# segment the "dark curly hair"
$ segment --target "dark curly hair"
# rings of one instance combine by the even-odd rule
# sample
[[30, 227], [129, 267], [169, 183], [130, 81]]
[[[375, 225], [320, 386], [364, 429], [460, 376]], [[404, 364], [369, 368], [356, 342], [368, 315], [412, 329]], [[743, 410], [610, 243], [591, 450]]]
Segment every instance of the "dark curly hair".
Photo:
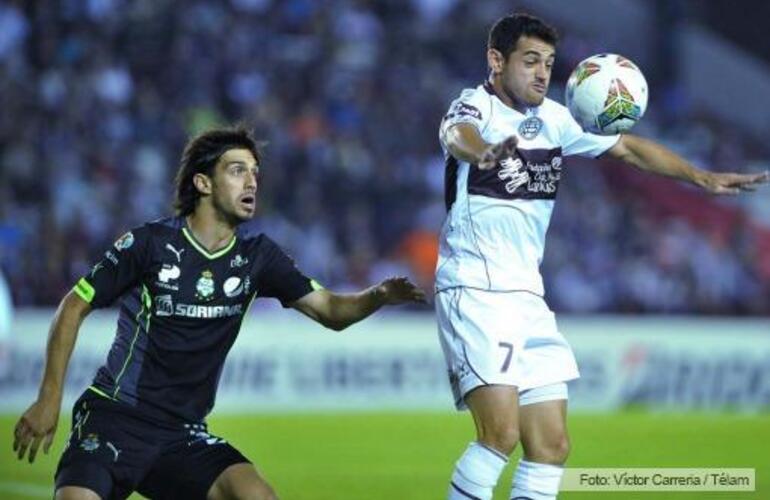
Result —
[[191, 139], [185, 147], [175, 181], [176, 193], [174, 207], [178, 215], [185, 216], [193, 213], [201, 194], [194, 185], [193, 179], [196, 174], [201, 173], [209, 176], [213, 175], [214, 168], [220, 157], [227, 151], [233, 149], [248, 149], [254, 156], [257, 164], [261, 164], [261, 154], [259, 150], [259, 145], [248, 128], [244, 124], [235, 126], [211, 129]]
[[515, 13], [498, 19], [489, 32], [488, 43], [488, 49], [497, 49], [502, 55], [506, 61], [510, 54], [515, 51], [519, 38], [524, 36], [537, 38], [555, 47], [558, 43], [559, 39], [558, 33], [555, 29], [536, 17], [525, 13]]

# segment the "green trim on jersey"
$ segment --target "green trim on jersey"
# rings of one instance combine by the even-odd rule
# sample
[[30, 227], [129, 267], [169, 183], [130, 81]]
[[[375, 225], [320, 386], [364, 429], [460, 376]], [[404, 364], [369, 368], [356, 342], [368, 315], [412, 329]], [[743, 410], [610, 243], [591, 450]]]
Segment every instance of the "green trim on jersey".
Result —
[[142, 294], [141, 296], [143, 305], [147, 310], [148, 317], [147, 320], [147, 330], [149, 333], [149, 322], [151, 311], [152, 299], [148, 289], [143, 284]]
[[76, 284], [73, 288], [73, 291], [86, 302], [90, 304], [95, 296], [95, 290], [92, 285], [85, 280], [85, 278], [81, 278]]
[[311, 288], [312, 286], [313, 291], [323, 290], [325, 288], [315, 280], [311, 278], [310, 282]]
[[87, 402], [83, 402], [83, 408], [86, 412], [75, 424], [73, 431], [77, 430], [78, 439], [82, 439], [82, 429], [85, 424], [90, 416], [90, 409], [87, 408]]
[[185, 237], [196, 250], [209, 260], [212, 260], [222, 256], [232, 249], [236, 242], [236, 238], [235, 233], [229, 243], [223, 248], [211, 254], [199, 241], [198, 243], [191, 231], [189, 231], [186, 227], [181, 229]]
[[109, 395], [98, 388], [92, 385], [88, 387], [88, 389], [100, 396], [111, 400], [115, 399]]
[[136, 342], [139, 336], [141, 324], [140, 318], [142, 313], [146, 311], [147, 318], [146, 319], [145, 330], [146, 334], [149, 334], [150, 326], [151, 312], [150, 308], [151, 302], [151, 298], [148, 290], [145, 285], [142, 285], [141, 301], [142, 305], [135, 318], [137, 323], [135, 333], [130, 345], [128, 355], [120, 371], [115, 380], [115, 388], [111, 397], [113, 399], [117, 399], [117, 395], [120, 389], [120, 380], [124, 373], [133, 355], [133, 350]]

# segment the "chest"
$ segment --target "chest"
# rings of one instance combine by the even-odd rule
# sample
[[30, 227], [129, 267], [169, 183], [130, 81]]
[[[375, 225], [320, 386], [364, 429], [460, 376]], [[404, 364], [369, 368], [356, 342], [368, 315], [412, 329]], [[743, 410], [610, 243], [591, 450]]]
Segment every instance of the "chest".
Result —
[[555, 118], [546, 113], [528, 114], [523, 114], [507, 108], [498, 106], [493, 109], [490, 119], [482, 132], [482, 136], [488, 143], [497, 143], [512, 135], [516, 135], [518, 139], [518, 146], [522, 149], [543, 149], [548, 150], [557, 148], [561, 146], [558, 122]]
[[468, 180], [468, 193], [501, 199], [555, 199], [562, 173], [562, 154], [556, 120], [544, 113], [533, 113], [523, 114], [510, 109], [497, 107], [493, 110], [491, 117], [482, 133], [483, 138], [490, 143], [497, 143], [512, 135], [518, 136], [517, 154], [513, 157], [501, 161], [498, 169], [482, 171], [473, 166], [470, 170]]
[[257, 275], [251, 258], [236, 248], [216, 258], [210, 258], [203, 255], [192, 246], [176, 243], [166, 243], [160, 248], [155, 248], [151, 255], [151, 261], [147, 267], [143, 277], [143, 283], [153, 298], [155, 312], [156, 316], [176, 316], [200, 318], [210, 318], [236, 316], [242, 313], [256, 290]]

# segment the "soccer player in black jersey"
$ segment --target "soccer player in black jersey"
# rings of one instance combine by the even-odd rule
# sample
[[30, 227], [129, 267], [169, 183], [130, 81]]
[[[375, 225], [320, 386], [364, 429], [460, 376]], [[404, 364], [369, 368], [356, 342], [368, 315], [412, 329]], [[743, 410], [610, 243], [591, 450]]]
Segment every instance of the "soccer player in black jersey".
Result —
[[154, 499], [274, 499], [276, 494], [245, 457], [227, 442], [208, 433], [204, 419], [213, 407], [219, 375], [250, 303], [257, 297], [272, 297], [337, 331], [365, 318], [383, 306], [424, 300], [424, 293], [404, 278], [393, 278], [355, 294], [339, 294], [326, 290], [301, 273], [277, 244], [263, 234], [249, 235], [238, 225], [254, 217], [260, 156], [251, 134], [241, 127], [211, 130], [188, 142], [177, 177], [176, 217], [151, 222], [125, 233], [62, 301], [54, 317], [48, 341], [44, 374], [37, 400], [26, 411], [15, 426], [14, 449], [21, 460], [27, 454], [32, 463], [41, 444], [47, 454], [57, 426], [66, 369], [82, 321], [93, 308], [106, 307], [122, 295], [116, 336], [105, 363], [73, 407], [72, 431], [55, 476], [57, 499], [126, 498], [133, 490]]

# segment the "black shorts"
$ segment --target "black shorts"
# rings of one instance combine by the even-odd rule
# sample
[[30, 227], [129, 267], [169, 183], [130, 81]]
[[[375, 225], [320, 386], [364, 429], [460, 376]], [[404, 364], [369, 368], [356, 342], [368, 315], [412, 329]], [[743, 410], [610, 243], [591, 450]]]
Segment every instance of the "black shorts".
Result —
[[56, 472], [56, 489], [66, 486], [78, 486], [91, 489], [103, 499], [126, 499], [134, 490], [151, 499], [205, 499], [208, 491], [215, 480], [230, 465], [250, 462], [241, 453], [224, 440], [208, 433], [205, 424], [171, 424], [154, 422], [143, 418], [125, 404], [111, 401], [87, 390], [74, 405], [72, 430]]

